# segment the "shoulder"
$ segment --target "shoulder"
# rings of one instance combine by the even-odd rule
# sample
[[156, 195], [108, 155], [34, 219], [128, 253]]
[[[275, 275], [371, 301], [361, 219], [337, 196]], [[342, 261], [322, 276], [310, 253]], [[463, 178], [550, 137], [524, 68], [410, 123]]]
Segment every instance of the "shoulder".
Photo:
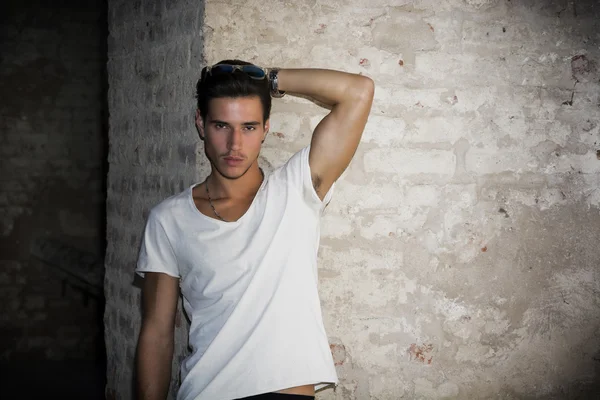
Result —
[[160, 222], [167, 222], [174, 216], [179, 214], [185, 210], [190, 200], [191, 192], [194, 185], [188, 187], [179, 193], [175, 194], [164, 199], [150, 209], [148, 218]]
[[313, 184], [313, 180], [309, 163], [310, 145], [306, 146], [292, 154], [286, 162], [280, 167], [273, 171], [273, 181], [290, 188], [299, 194], [305, 203], [309, 205], [314, 209], [323, 210], [325, 206], [329, 203], [333, 189], [333, 184], [322, 200], [316, 191]]
[[308, 145], [296, 151], [289, 156], [285, 162], [273, 171], [273, 175], [278, 175], [283, 178], [290, 178], [295, 175], [299, 175], [308, 165], [308, 160], [310, 149], [310, 145]]

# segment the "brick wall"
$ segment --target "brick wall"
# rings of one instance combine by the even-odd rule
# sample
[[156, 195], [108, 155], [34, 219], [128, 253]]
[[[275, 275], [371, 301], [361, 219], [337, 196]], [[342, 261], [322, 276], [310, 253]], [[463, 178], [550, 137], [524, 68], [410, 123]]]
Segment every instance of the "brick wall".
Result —
[[[97, 275], [101, 274], [104, 248], [104, 162], [106, 137], [104, 79], [106, 48], [106, 17], [102, 1], [48, 3], [39, 1], [25, 3], [11, 0], [2, 3], [0, 11], [0, 133], [2, 141], [0, 156], [0, 357], [1, 363], [39, 360], [99, 360], [103, 358], [102, 302], [101, 279], [94, 288], [69, 276], [65, 268], [76, 274], [84, 267]], [[74, 259], [83, 255], [80, 263]]]
[[[133, 274], [141, 235], [148, 211], [162, 199], [178, 192], [198, 178], [202, 170], [197, 168], [197, 136], [193, 123], [195, 107], [195, 84], [203, 55], [202, 3], [186, 1], [157, 1], [138, 2], [124, 1], [109, 1], [109, 25], [108, 70], [109, 82], [110, 140], [107, 209], [107, 238], [105, 291], [107, 300], [105, 317], [106, 341], [108, 352], [108, 398], [131, 399], [131, 377], [140, 317], [139, 306], [140, 296], [139, 283]], [[174, 360], [174, 378], [178, 372], [178, 362], [185, 352], [187, 329], [185, 318], [181, 313], [178, 317], [177, 341], [178, 346]], [[173, 388], [179, 384], [173, 379]]]
[[[134, 8], [129, 2], [111, 1], [111, 164], [109, 200], [109, 258], [107, 262], [108, 344], [111, 355], [109, 388], [115, 398], [128, 398], [134, 346], [139, 322], [138, 290], [130, 284], [139, 238], [148, 207], [206, 173], [202, 155], [195, 157], [191, 91], [203, 56], [209, 63], [233, 56], [269, 66], [335, 68], [372, 76], [377, 86], [372, 114], [358, 153], [339, 183], [324, 220], [320, 265], [320, 287], [325, 321], [340, 379], [339, 387], [319, 394], [318, 399], [484, 399], [493, 397], [555, 399], [592, 398], [598, 391], [597, 361], [599, 318], [597, 307], [600, 224], [600, 104], [598, 35], [600, 11], [594, 2], [451, 0], [443, 2], [259, 2], [205, 1], [203, 22], [197, 4], [184, 1], [169, 2], [169, 9], [152, 1]], [[270, 135], [261, 154], [264, 165], [277, 165], [310, 140], [310, 131], [326, 112], [305, 100], [287, 97], [274, 103]], [[203, 48], [192, 44], [203, 39]]]

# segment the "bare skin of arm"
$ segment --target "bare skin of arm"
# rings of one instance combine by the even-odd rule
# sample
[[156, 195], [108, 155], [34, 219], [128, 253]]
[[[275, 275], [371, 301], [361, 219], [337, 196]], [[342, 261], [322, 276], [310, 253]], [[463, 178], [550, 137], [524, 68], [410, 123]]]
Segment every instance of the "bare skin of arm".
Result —
[[142, 292], [142, 324], [138, 340], [136, 359], [136, 370], [137, 374], [136, 387], [138, 400], [165, 400], [168, 394], [171, 377], [171, 367], [174, 345], [174, 325], [179, 293], [179, 279], [162, 273], [153, 273], [147, 272], [145, 276]]
[[371, 109], [374, 93], [374, 83], [370, 78], [355, 74], [338, 71], [322, 69], [281, 69], [278, 75], [278, 90], [304, 95], [331, 107], [331, 111], [318, 125], [313, 133], [309, 158], [313, 185], [317, 193], [322, 200], [333, 184], [338, 179], [348, 166], [357, 149], [359, 143]]

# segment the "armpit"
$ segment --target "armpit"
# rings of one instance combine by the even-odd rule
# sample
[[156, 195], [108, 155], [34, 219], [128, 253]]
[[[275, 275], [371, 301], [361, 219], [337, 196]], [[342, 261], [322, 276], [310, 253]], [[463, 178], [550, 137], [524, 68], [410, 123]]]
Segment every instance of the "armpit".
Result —
[[314, 189], [317, 194], [320, 194], [319, 189], [320, 189], [322, 184], [322, 180], [320, 176], [316, 174], [311, 174], [312, 184]]

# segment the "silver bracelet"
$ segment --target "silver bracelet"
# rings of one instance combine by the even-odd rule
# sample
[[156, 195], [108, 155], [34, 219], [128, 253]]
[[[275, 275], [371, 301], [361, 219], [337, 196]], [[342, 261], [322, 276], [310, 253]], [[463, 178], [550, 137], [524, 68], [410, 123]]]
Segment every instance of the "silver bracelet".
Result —
[[278, 88], [278, 76], [279, 68], [270, 68], [269, 71], [268, 78], [269, 76], [270, 90], [271, 96], [275, 98], [280, 98], [284, 96], [285, 95], [285, 91], [280, 91]]

